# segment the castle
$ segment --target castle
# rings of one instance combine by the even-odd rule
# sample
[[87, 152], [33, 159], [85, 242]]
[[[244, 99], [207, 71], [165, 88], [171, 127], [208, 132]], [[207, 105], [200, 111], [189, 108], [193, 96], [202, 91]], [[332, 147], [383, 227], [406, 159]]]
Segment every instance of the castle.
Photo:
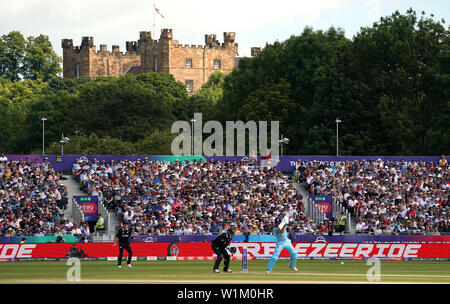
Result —
[[[73, 39], [62, 39], [63, 57], [63, 77], [68, 78], [87, 77], [94, 78], [98, 76], [118, 76], [130, 73], [135, 74], [150, 72], [166, 72], [172, 74], [176, 80], [185, 84], [188, 93], [194, 93], [199, 90], [213, 72], [218, 71], [225, 73], [231, 72], [238, 62], [238, 45], [235, 41], [235, 32], [224, 32], [224, 43], [219, 43], [214, 34], [205, 34], [205, 45], [181, 45], [177, 40], [173, 40], [172, 29], [162, 29], [159, 40], [153, 40], [149, 31], [140, 32], [139, 41], [126, 41], [126, 53], [119, 51], [119, 46], [113, 44], [111, 52], [107, 50], [107, 46], [101, 43], [99, 51], [94, 44], [93, 37], [82, 37], [81, 46], [73, 46]], [[252, 56], [261, 49], [252, 48]]]

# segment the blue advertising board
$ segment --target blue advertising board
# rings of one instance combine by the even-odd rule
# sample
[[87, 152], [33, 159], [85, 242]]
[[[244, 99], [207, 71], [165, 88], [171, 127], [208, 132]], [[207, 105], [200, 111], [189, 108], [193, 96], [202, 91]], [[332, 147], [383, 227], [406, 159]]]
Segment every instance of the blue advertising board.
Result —
[[80, 207], [84, 215], [85, 220], [89, 222], [94, 222], [98, 220], [98, 197], [96, 196], [74, 196], [73, 198]]
[[[195, 160], [198, 161], [202, 160], [207, 161], [214, 159], [222, 162], [227, 161], [233, 162], [248, 159], [248, 156], [186, 156], [164, 155], [62, 155], [6, 155], [9, 160], [29, 160], [33, 161], [37, 160], [41, 162], [47, 159], [55, 171], [71, 171], [74, 163], [79, 159], [85, 159], [89, 161], [96, 160], [110, 162], [113, 158], [116, 162], [119, 160], [124, 160], [135, 161], [139, 159], [143, 160], [147, 158], [151, 161], [161, 161], [172, 162], [176, 160], [181, 161], [187, 161], [191, 162]], [[361, 161], [363, 160], [368, 161], [372, 160], [375, 161], [379, 159], [392, 162], [397, 161], [401, 161], [410, 162], [415, 161], [432, 162], [436, 163], [440, 161], [441, 156], [341, 156], [311, 155], [299, 155], [295, 156], [279, 156], [275, 161], [277, 170], [285, 172], [291, 172], [295, 170], [297, 161], [328, 162]], [[262, 156], [257, 156], [258, 162], [260, 164]]]
[[313, 203], [318, 206], [320, 210], [324, 213], [325, 213], [326, 218], [331, 220], [333, 215], [332, 213], [332, 209], [333, 199], [331, 195], [310, 195], [309, 198], [312, 199]]

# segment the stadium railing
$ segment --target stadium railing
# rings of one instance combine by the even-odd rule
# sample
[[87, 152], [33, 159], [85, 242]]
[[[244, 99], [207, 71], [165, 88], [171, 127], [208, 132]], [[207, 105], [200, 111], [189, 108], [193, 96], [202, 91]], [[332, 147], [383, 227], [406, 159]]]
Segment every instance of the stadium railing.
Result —
[[[319, 205], [315, 204], [311, 198], [307, 198], [308, 209], [307, 207], [308, 213], [308, 217], [312, 219], [316, 225], [323, 223], [326, 216], [322, 209]], [[332, 207], [332, 214], [339, 216], [343, 211], [347, 219], [346, 224], [346, 228], [345, 233], [355, 233], [352, 224], [352, 220], [351, 215], [347, 209], [340, 203], [333, 200]]]
[[77, 225], [81, 222], [84, 221], [84, 215], [80, 207], [76, 202], [75, 199], [72, 199], [72, 214], [74, 223], [78, 224]]

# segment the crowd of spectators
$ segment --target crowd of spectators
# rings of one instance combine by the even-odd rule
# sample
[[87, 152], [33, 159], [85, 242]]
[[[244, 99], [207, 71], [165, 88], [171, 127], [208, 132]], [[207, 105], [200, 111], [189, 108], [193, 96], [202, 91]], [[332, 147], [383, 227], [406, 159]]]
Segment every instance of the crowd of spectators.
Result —
[[355, 227], [356, 233], [382, 234], [441, 234], [450, 232], [450, 206], [449, 202], [450, 182], [449, 176], [450, 168], [444, 156], [439, 162], [407, 161], [384, 161], [380, 159], [372, 160], [332, 162], [306, 161], [298, 161], [296, 167], [296, 174], [298, 181], [305, 184], [310, 195], [332, 195], [334, 200], [346, 207], [356, 220]]
[[[326, 221], [316, 226], [313, 221], [303, 214], [304, 199], [291, 181], [279, 171], [271, 168], [262, 168], [252, 161], [229, 162], [211, 161], [184, 161], [166, 162], [150, 161], [146, 158], [138, 161], [121, 160], [116, 162], [77, 160], [71, 172], [86, 194], [98, 196], [100, 201], [111, 211], [130, 223], [137, 234], [158, 235], [183, 235], [216, 234], [228, 228], [234, 229], [236, 234], [270, 234], [276, 217], [282, 212], [288, 212], [292, 219], [290, 234], [324, 234], [336, 230], [337, 221]], [[298, 182], [304, 183], [310, 195], [332, 195], [334, 200], [347, 208], [355, 220], [353, 224], [356, 233], [384, 234], [441, 234], [450, 233], [449, 202], [450, 178], [450, 168], [444, 156], [440, 162], [371, 160], [334, 162], [298, 161], [295, 172]], [[61, 173], [56, 172], [47, 159], [32, 161], [28, 158], [11, 162], [3, 154], [0, 158], [0, 236], [33, 236], [73, 234], [89, 237], [90, 233], [88, 223], [75, 224], [63, 215], [68, 202], [67, 188], [62, 183]]]
[[34, 236], [57, 235], [72, 234], [76, 235], [89, 234], [87, 227], [87, 223], [83, 223], [76, 225], [63, 215], [68, 202], [68, 193], [66, 188], [61, 181], [61, 173], [55, 172], [48, 160], [39, 161], [39, 160], [32, 161], [28, 158], [20, 159], [16, 161], [10, 160], [3, 154], [0, 158], [0, 236]]
[[228, 228], [234, 229], [236, 234], [271, 234], [275, 218], [283, 211], [288, 212], [292, 218], [292, 232], [303, 234], [315, 233], [318, 229], [313, 222], [303, 214], [303, 198], [292, 182], [280, 172], [270, 168], [261, 168], [252, 161], [231, 162], [209, 161], [186, 161], [164, 162], [150, 161], [146, 158], [141, 160], [133, 161], [124, 160], [107, 162], [94, 159], [92, 162], [77, 160], [73, 167], [73, 175], [80, 184], [82, 190], [89, 195], [98, 195], [108, 210], [115, 212], [121, 219], [130, 222], [138, 234], [192, 235], [205, 234], [216, 234]]

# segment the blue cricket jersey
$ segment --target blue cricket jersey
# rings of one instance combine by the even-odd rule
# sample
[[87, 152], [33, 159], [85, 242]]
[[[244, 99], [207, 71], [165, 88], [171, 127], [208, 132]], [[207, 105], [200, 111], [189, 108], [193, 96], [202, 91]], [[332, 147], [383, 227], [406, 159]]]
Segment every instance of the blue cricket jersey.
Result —
[[278, 227], [274, 227], [273, 229], [275, 234], [276, 234], [277, 238], [277, 243], [281, 243], [284, 242], [289, 241], [287, 234], [287, 232], [285, 228], [283, 233], [278, 233], [279, 228]]

